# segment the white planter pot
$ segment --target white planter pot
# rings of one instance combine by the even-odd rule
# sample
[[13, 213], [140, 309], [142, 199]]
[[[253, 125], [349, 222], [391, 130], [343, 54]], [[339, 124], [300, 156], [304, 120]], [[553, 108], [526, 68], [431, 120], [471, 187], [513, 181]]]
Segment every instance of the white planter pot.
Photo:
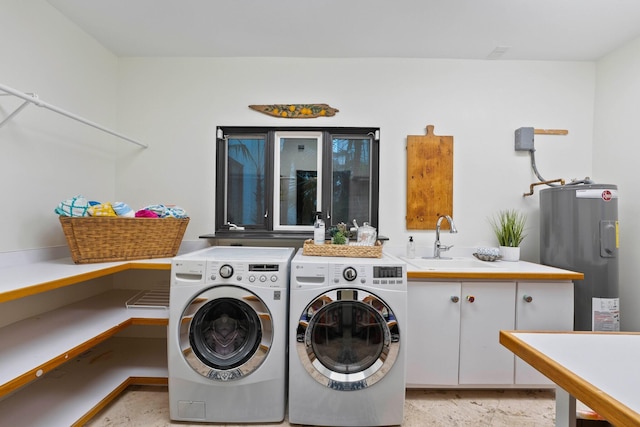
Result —
[[504, 261], [519, 261], [520, 257], [520, 247], [514, 247], [500, 246], [500, 253], [502, 257], [501, 260]]

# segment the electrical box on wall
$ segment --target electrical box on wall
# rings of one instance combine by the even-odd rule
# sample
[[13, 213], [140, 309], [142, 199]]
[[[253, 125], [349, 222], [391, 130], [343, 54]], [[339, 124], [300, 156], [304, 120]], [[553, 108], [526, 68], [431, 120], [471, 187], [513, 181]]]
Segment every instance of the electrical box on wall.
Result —
[[534, 150], [534, 127], [522, 127], [515, 130], [515, 151], [529, 151]]

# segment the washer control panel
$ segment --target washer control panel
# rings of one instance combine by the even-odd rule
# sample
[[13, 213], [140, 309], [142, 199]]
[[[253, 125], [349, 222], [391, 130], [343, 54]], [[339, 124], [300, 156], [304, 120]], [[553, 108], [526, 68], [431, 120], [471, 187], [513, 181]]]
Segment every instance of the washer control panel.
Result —
[[210, 260], [206, 262], [206, 273], [208, 282], [247, 284], [257, 285], [267, 287], [286, 288], [288, 281], [288, 271], [287, 264], [275, 263], [266, 264], [262, 263], [229, 262]]

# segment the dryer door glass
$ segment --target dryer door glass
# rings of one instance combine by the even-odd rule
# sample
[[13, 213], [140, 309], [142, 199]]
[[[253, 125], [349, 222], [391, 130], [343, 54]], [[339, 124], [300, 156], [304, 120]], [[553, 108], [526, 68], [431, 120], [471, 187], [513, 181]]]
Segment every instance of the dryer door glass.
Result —
[[183, 353], [187, 361], [195, 371], [208, 378], [224, 381], [234, 380], [247, 375], [254, 371], [264, 360], [271, 346], [273, 329], [270, 314], [265, 304], [254, 294], [244, 289], [230, 286], [220, 286], [208, 290], [195, 297], [183, 313], [179, 334]]
[[366, 291], [354, 289], [340, 289], [322, 295], [309, 304], [301, 316], [297, 333], [298, 353], [305, 368], [318, 382], [331, 388], [343, 390], [353, 390], [365, 388], [379, 381], [395, 362], [399, 351], [400, 336], [398, 326], [393, 312], [380, 298]]

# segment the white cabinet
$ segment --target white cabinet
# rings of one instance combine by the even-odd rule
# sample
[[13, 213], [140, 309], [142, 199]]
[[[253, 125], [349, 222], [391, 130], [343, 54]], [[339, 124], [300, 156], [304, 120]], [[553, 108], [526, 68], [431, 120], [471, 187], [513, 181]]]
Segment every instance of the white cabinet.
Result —
[[514, 354], [499, 343], [499, 330], [514, 330], [515, 309], [514, 305], [515, 295], [515, 283], [487, 282], [463, 282], [462, 287], [460, 331], [459, 384], [509, 384], [513, 383], [514, 365]]
[[[517, 287], [516, 306], [516, 329], [521, 330], [554, 331], [560, 330], [569, 331], [573, 329], [574, 315], [574, 286], [572, 282], [520, 282]], [[543, 384], [554, 385], [551, 381], [527, 363], [516, 357], [516, 370], [515, 383], [524, 385], [529, 384]]]
[[479, 281], [410, 280], [408, 291], [408, 307], [407, 374], [407, 387], [465, 386], [551, 386], [551, 383], [499, 343], [499, 331], [516, 329], [533, 330], [571, 330], [573, 323], [573, 283], [569, 281]]
[[461, 284], [457, 282], [413, 282], [409, 281], [408, 315], [408, 338], [404, 341], [407, 346], [407, 384], [412, 385], [433, 384], [431, 385], [458, 385], [458, 364], [460, 317], [460, 306]]

